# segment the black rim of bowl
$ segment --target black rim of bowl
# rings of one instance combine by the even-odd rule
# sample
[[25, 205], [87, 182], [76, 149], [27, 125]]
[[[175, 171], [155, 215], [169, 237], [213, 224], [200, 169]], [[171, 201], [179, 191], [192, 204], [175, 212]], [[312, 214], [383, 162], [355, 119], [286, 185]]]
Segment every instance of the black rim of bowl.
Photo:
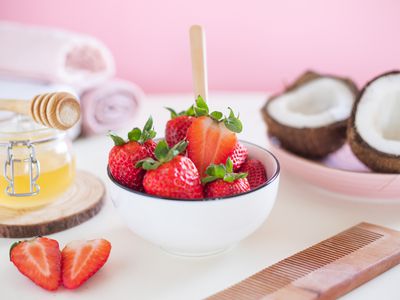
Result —
[[107, 165], [107, 173], [109, 178], [114, 184], [123, 189], [130, 192], [135, 194], [160, 200], [175, 201], [195, 202], [212, 201], [216, 201], [233, 198], [244, 195], [252, 193], [269, 185], [274, 182], [280, 173], [280, 164], [278, 160], [273, 153], [266, 149], [253, 143], [245, 141], [239, 141], [244, 143], [255, 147], [269, 154], [274, 160], [276, 164], [276, 170], [272, 176], [264, 183], [256, 188], [246, 192], [240, 194], [229, 196], [213, 198], [207, 198], [195, 199], [183, 198], [161, 197], [134, 190], [119, 183], [115, 180], [109, 170]]

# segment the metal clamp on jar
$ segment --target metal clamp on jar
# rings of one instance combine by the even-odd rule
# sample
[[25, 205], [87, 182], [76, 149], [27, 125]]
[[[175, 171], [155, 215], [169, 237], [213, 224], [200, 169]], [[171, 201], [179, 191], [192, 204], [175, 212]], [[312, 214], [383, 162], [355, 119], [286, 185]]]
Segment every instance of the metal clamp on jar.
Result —
[[51, 128], [47, 128], [34, 123], [31, 119], [17, 115], [5, 121], [0, 121], [0, 166], [2, 170], [2, 176], [0, 176], [0, 206], [16, 209], [32, 208], [44, 205], [50, 203], [67, 190], [72, 183], [75, 175], [75, 167], [72, 152], [72, 146], [65, 132]]
[[[7, 159], [4, 165], [4, 176], [8, 183], [5, 192], [10, 196], [20, 197], [33, 196], [38, 194], [40, 190], [40, 187], [37, 183], [40, 173], [40, 165], [36, 157], [34, 145], [28, 141], [11, 141], [7, 146]], [[15, 187], [15, 163], [23, 163], [28, 165], [29, 173], [28, 171], [29, 179], [29, 192], [24, 192], [20, 193], [16, 192]], [[24, 147], [28, 150], [28, 157], [23, 159], [19, 159], [15, 158], [14, 151], [13, 153], [14, 148], [19, 146]]]

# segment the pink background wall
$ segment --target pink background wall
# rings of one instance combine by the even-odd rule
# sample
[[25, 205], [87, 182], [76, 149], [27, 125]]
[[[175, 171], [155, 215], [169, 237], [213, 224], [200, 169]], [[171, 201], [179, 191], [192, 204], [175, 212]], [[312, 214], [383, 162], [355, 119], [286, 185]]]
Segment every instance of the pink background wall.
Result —
[[281, 86], [307, 68], [312, 68], [325, 72], [350, 75], [362, 84], [371, 77], [383, 71], [400, 67], [400, 1], [393, 0], [355, 1], [336, 0], [330, 1], [313, 0], [307, 1], [266, 1], [204, 0], [200, 1], [178, 0], [161, 1], [151, 0], [132, 1], [124, 0], [66, 0], [62, 1], [46, 0], [0, 0], [0, 18], [39, 24], [53, 25], [91, 34], [101, 39], [110, 47], [116, 58], [119, 77], [126, 78], [139, 84], [148, 92], [170, 92], [191, 91], [191, 75], [188, 33], [189, 26], [195, 23], [204, 24], [207, 33], [209, 76], [209, 88], [224, 90], [279, 90]]

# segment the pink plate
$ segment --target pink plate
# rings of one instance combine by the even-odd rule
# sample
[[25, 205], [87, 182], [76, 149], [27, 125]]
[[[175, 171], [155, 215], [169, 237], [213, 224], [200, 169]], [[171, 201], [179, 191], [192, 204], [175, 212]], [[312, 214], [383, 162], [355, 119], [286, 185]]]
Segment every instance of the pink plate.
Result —
[[278, 158], [283, 168], [283, 170], [300, 178], [317, 187], [330, 191], [350, 196], [379, 199], [387, 199], [400, 200], [400, 174], [385, 174], [372, 172], [356, 158], [347, 144], [338, 150], [322, 160], [312, 160], [301, 157], [291, 153], [281, 147], [278, 140], [274, 138], [269, 138], [271, 150]]

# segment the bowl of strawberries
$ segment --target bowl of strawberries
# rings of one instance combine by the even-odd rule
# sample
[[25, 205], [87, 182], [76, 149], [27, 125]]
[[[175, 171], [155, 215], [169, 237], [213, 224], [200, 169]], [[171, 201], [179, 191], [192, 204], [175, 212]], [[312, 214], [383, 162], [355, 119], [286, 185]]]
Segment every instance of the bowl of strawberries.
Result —
[[210, 112], [208, 106], [199, 96], [195, 104], [185, 111], [178, 114], [171, 109], [171, 118], [166, 125], [165, 139], [155, 139], [156, 135], [153, 129], [153, 121], [150, 116], [143, 129], [135, 128], [129, 133], [127, 140], [110, 133], [115, 144], [109, 154], [108, 175], [112, 183], [110, 193], [114, 206], [128, 227], [137, 235], [171, 253], [188, 256], [200, 256], [218, 253], [231, 247], [254, 232], [267, 218], [275, 202], [279, 183], [280, 171], [279, 162], [271, 152], [252, 143], [238, 140], [237, 135], [242, 129], [242, 124], [230, 107], [228, 116], [216, 111]]

